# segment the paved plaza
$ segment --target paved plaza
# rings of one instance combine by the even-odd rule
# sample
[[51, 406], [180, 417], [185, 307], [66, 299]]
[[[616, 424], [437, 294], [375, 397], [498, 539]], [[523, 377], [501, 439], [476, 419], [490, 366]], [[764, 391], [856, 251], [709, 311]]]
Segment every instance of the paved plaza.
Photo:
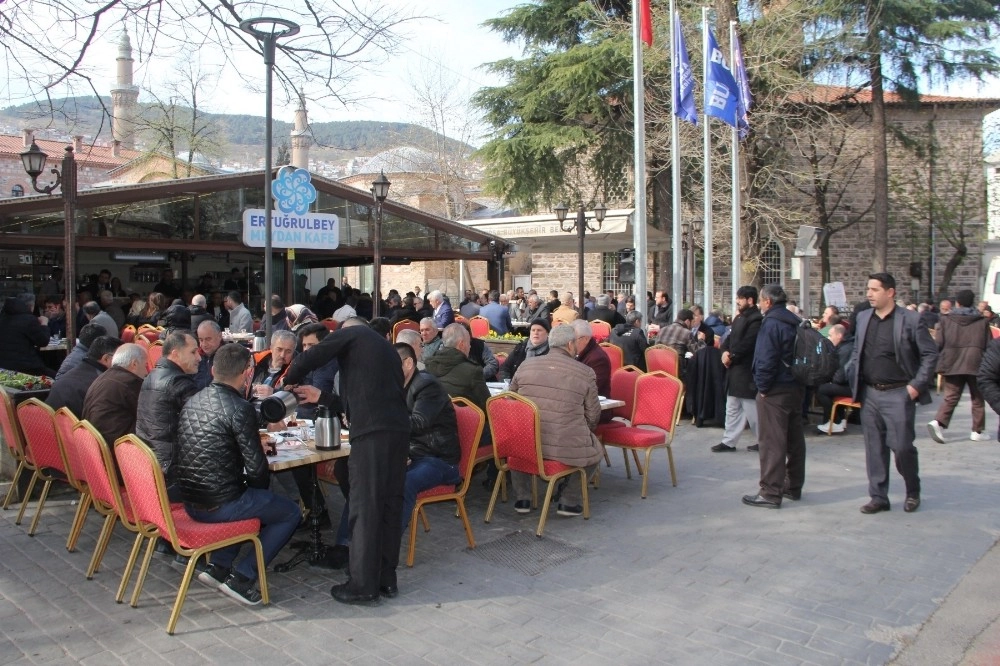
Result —
[[[1000, 616], [996, 596], [963, 603], [983, 589], [969, 573], [983, 556], [994, 557], [988, 571], [995, 571], [1000, 515], [1000, 443], [970, 441], [967, 397], [957, 408], [946, 445], [932, 443], [924, 426], [937, 404], [917, 410], [923, 505], [914, 515], [902, 512], [903, 484], [894, 471], [891, 484], [892, 511], [865, 517], [857, 508], [867, 500], [863, 445], [859, 425], [831, 438], [807, 428], [808, 462], [803, 498], [774, 511], [742, 506], [740, 496], [757, 491], [758, 457], [744, 448], [753, 441], [748, 432], [737, 453], [710, 453], [722, 430], [681, 425], [674, 446], [679, 486], [670, 486], [665, 451], [655, 453], [648, 499], [640, 499], [640, 479], [627, 480], [620, 451], [611, 449], [612, 468], [602, 468], [600, 488], [591, 491], [591, 520], [550, 516], [543, 541], [533, 537], [539, 512], [518, 516], [510, 503], [498, 505], [492, 524], [483, 524], [488, 495], [477, 476], [470, 489], [469, 509], [478, 548], [468, 551], [460, 524], [446, 504], [429, 508], [432, 532], [419, 534], [414, 568], [400, 567], [400, 596], [375, 608], [346, 607], [331, 600], [328, 589], [344, 575], [302, 567], [285, 574], [268, 573], [272, 605], [247, 608], [194, 582], [173, 637], [164, 632], [180, 573], [163, 558], [155, 557], [137, 610], [113, 600], [131, 539], [119, 525], [100, 572], [90, 582], [83, 577], [100, 525], [92, 512], [75, 553], [64, 550], [73, 510], [67, 495], [46, 508], [36, 537], [26, 536], [33, 504], [23, 526], [14, 526], [15, 510], [0, 513], [0, 661], [7, 664], [62, 663], [108, 664], [293, 663], [508, 664], [512, 663], [641, 664], [885, 664], [898, 655], [900, 663], [996, 663], [997, 653], [963, 653], [970, 636], [947, 655], [927, 661], [928, 650], [942, 648], [950, 621], [969, 628], [983, 615]], [[1000, 642], [996, 624], [979, 639]], [[334, 489], [329, 504], [339, 512], [339, 495]], [[997, 417], [989, 414], [988, 430], [995, 434]]]

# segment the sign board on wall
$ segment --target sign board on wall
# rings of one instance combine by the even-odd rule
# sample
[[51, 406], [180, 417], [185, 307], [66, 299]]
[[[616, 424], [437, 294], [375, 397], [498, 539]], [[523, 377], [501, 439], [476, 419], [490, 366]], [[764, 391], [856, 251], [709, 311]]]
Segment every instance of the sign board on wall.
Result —
[[833, 282], [824, 284], [823, 289], [825, 301], [827, 305], [832, 305], [842, 309], [848, 307], [847, 299], [844, 286], [842, 282]]
[[[311, 183], [311, 176], [307, 170], [287, 166], [280, 169], [271, 184], [277, 210], [271, 212], [271, 243], [273, 248], [290, 248], [332, 250], [339, 246], [339, 219], [336, 215], [310, 212], [309, 207], [317, 198], [316, 188]], [[248, 209], [243, 212], [243, 243], [250, 247], [264, 248], [266, 243], [266, 211], [262, 209]]]

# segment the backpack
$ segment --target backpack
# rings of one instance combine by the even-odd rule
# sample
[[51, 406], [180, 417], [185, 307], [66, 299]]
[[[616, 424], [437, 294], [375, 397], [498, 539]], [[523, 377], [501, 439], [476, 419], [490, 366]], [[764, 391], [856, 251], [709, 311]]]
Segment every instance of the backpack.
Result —
[[813, 328], [809, 320], [804, 319], [796, 329], [794, 344], [794, 355], [789, 368], [796, 381], [808, 387], [814, 387], [831, 381], [838, 367], [838, 358], [833, 344], [818, 331]]

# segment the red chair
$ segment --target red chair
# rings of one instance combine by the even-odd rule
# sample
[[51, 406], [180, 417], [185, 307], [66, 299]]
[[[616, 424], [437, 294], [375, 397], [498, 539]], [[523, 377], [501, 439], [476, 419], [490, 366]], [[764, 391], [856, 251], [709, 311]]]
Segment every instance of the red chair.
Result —
[[44, 483], [35, 514], [28, 531], [29, 536], [33, 536], [35, 532], [53, 481], [61, 480], [51, 474], [52, 469], [64, 475], [67, 473], [65, 462], [61, 451], [55, 427], [54, 412], [49, 406], [35, 398], [31, 398], [17, 406], [17, 416], [23, 430], [26, 446], [26, 457], [35, 468], [15, 523], [19, 525], [37, 481], [41, 479]]
[[16, 417], [14, 405], [9, 394], [0, 388], [0, 424], [8, 450], [12, 458], [17, 464], [16, 469], [9, 488], [2, 505], [3, 510], [7, 510], [10, 503], [18, 487], [18, 483], [21, 475], [24, 470], [34, 471], [34, 465], [27, 459], [23, 433]]
[[624, 366], [624, 359], [622, 349], [616, 345], [608, 342], [600, 342], [599, 345], [608, 357], [611, 365], [611, 371], [612, 375]]
[[[599, 424], [594, 432], [603, 441], [605, 433], [611, 429], [624, 427], [630, 424], [633, 415], [635, 400], [635, 387], [637, 379], [644, 373], [635, 366], [629, 365], [612, 373], [611, 381], [610, 398], [623, 401], [626, 405], [611, 409], [614, 420]], [[623, 455], [627, 478], [631, 479], [631, 469], [627, 453], [623, 449]], [[637, 452], [633, 451], [633, 456], [639, 475], [643, 474], [643, 467], [639, 461]], [[610, 462], [606, 459], [606, 463], [610, 466]]]
[[114, 527], [119, 520], [129, 530], [137, 534], [116, 595], [116, 602], [121, 603], [138, 555], [143, 536], [135, 519], [125, 491], [119, 484], [118, 476], [111, 452], [102, 435], [87, 421], [79, 421], [72, 431], [72, 445], [80, 461], [83, 479], [87, 486], [94, 509], [105, 518], [86, 572], [87, 580], [91, 579], [98, 570], [111, 539]]
[[81, 494], [66, 545], [67, 551], [73, 553], [92, 501], [85, 479], [83, 463], [73, 442], [73, 430], [79, 420], [68, 407], [63, 406], [55, 412], [54, 420], [59, 443], [67, 471], [68, 482]]
[[593, 320], [589, 322], [591, 329], [593, 338], [599, 343], [606, 341], [611, 336], [611, 326], [607, 322], [600, 320]]
[[136, 335], [136, 329], [134, 325], [129, 324], [124, 326], [121, 332], [121, 340], [126, 343], [132, 343]]
[[338, 330], [339, 323], [335, 320], [331, 318], [326, 318], [320, 322], [326, 327], [328, 331], [332, 332]]
[[466, 534], [469, 548], [475, 548], [475, 541], [468, 518], [464, 500], [469, 486], [481, 436], [485, 425], [485, 416], [481, 410], [469, 401], [461, 398], [456, 398], [452, 400], [456, 414], [461, 452], [459, 467], [462, 476], [462, 480], [458, 487], [451, 485], [438, 486], [419, 493], [410, 518], [410, 534], [407, 561], [407, 567], [413, 567], [417, 530], [416, 522], [418, 514], [427, 533], [430, 529], [423, 506], [428, 504], [455, 500]]
[[465, 317], [459, 314], [455, 314], [454, 317], [454, 321], [457, 323], [467, 323], [468, 321]]
[[142, 325], [137, 332], [137, 337], [145, 338], [148, 343], [152, 344], [160, 339], [160, 335], [164, 329], [161, 327], [155, 327], [147, 325]]
[[470, 318], [468, 322], [469, 324], [472, 336], [478, 338], [484, 338], [489, 336], [491, 327], [488, 319], [479, 315], [477, 315]]
[[141, 536], [149, 541], [130, 605], [136, 606], [155, 546], [156, 537], [161, 536], [169, 540], [177, 552], [189, 558], [167, 626], [167, 633], [173, 635], [197, 562], [204, 554], [247, 540], [253, 544], [256, 554], [259, 586], [263, 604], [270, 604], [262, 548], [258, 537], [260, 522], [256, 519], [219, 523], [200, 523], [190, 518], [182, 506], [172, 508], [167, 498], [165, 482], [162, 471], [153, 451], [134, 435], [126, 435], [115, 441], [115, 455], [124, 480], [130, 502], [141, 530]]
[[995, 339], [1000, 338], [1000, 328], [991, 325], [989, 328], [993, 339]]
[[679, 377], [680, 367], [680, 359], [677, 351], [671, 347], [661, 344], [657, 344], [646, 348], [645, 357], [648, 372], [662, 371], [675, 377]]
[[411, 320], [407, 319], [398, 321], [393, 327], [392, 332], [392, 338], [394, 342], [397, 340], [399, 332], [406, 330], [412, 330], [419, 333], [419, 324]]
[[150, 373], [162, 356], [163, 350], [163, 340], [158, 340], [150, 345], [147, 351], [147, 369]]
[[507, 359], [509, 355], [507, 352], [496, 352], [494, 355], [497, 360], [499, 365], [502, 366]]
[[501, 479], [507, 471], [523, 472], [532, 476], [532, 506], [537, 507], [537, 479], [540, 478], [548, 484], [536, 534], [540, 538], [543, 533], [548, 511], [555, 488], [560, 479], [579, 473], [581, 478], [584, 518], [589, 520], [588, 482], [585, 469], [566, 465], [557, 461], [543, 458], [538, 408], [532, 401], [513, 392], [504, 392], [487, 400], [487, 411], [494, 447], [494, 458], [499, 472], [484, 521], [489, 524], [501, 486]]
[[652, 450], [656, 448], [666, 448], [673, 487], [677, 485], [676, 474], [671, 445], [683, 401], [684, 389], [682, 382], [677, 378], [662, 372], [643, 374], [637, 378], [635, 388], [635, 406], [631, 425], [606, 431], [603, 438], [604, 446], [614, 446], [634, 451], [645, 450], [645, 472], [642, 485], [642, 499], [646, 498]]

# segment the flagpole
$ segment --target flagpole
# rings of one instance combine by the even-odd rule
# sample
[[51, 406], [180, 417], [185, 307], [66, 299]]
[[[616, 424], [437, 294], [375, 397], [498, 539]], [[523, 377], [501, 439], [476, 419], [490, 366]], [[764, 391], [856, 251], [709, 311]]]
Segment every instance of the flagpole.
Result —
[[[681, 208], [681, 191], [679, 123], [678, 112], [679, 101], [677, 97], [680, 86], [672, 86], [671, 104], [672, 108], [671, 119], [672, 219], [672, 295], [674, 320], [683, 306], [682, 277], [682, 249], [681, 226], [682, 221]], [[672, 79], [678, 76], [678, 47], [676, 37], [676, 30], [679, 23], [679, 16], [676, 10], [674, 0], [670, 0], [671, 25], [670, 30], [670, 62]]]
[[[731, 301], [731, 316], [735, 317], [737, 310], [736, 303], [737, 293], [742, 277], [740, 211], [739, 147], [739, 131], [735, 125], [731, 130], [731, 150], [732, 162], [731, 166], [732, 228]], [[730, 64], [735, 69], [737, 60], [735, 51], [736, 33], [736, 21], [730, 21]]]
[[[707, 113], [708, 105], [706, 104], [704, 113], [703, 144], [704, 220], [703, 226], [704, 232], [704, 253], [703, 306], [705, 310], [711, 311], [713, 304], [713, 256], [712, 240], [713, 236], [712, 215], [712, 189], [710, 121]], [[711, 53], [709, 53], [708, 26], [708, 18], [709, 8], [702, 6], [703, 47], [703, 81], [707, 82], [709, 78], [709, 65], [711, 61]]]
[[644, 320], [648, 326], [647, 299], [647, 274], [646, 267], [648, 263], [646, 230], [646, 191], [644, 105], [643, 60], [639, 6], [640, 0], [633, 0], [632, 6], [633, 28], [633, 56], [634, 70], [633, 74], [634, 90], [634, 161], [635, 209], [633, 215], [633, 241], [636, 253], [636, 266], [634, 288], [636, 310], [643, 314]]

